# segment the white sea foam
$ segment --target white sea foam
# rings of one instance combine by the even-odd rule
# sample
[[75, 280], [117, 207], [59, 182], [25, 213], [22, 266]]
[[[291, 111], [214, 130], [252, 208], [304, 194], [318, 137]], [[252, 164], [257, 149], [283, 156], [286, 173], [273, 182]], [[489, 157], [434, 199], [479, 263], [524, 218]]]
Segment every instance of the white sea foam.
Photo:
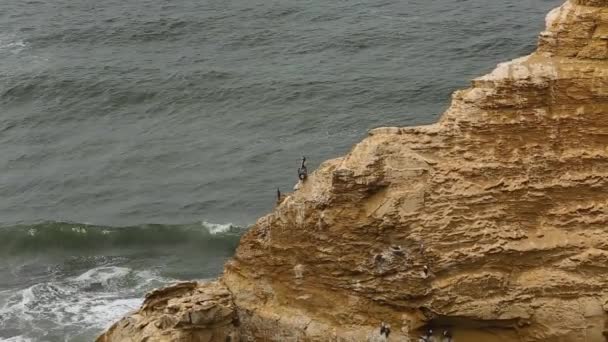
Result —
[[91, 269], [80, 275], [74, 278], [69, 278], [72, 280], [78, 282], [94, 282], [107, 283], [111, 279], [127, 276], [131, 271], [131, 269], [124, 267], [118, 267], [112, 266], [110, 267], [98, 267]]
[[[41, 320], [54, 322], [58, 327], [75, 326], [85, 329], [103, 329], [127, 313], [134, 310], [142, 304], [141, 294], [149, 289], [169, 283], [172, 279], [163, 278], [152, 270], [135, 271], [126, 267], [109, 267], [105, 266], [91, 269], [77, 276], [66, 279], [60, 282], [54, 282], [40, 283], [8, 295], [0, 308], [0, 331], [4, 324], [18, 325], [22, 331], [36, 329], [37, 323]], [[15, 342], [28, 341], [13, 336]]]
[[175, 279], [166, 278], [161, 276], [156, 272], [149, 270], [142, 270], [144, 271], [139, 271], [135, 273], [136, 277], [137, 277], [141, 280], [135, 288], [137, 290], [142, 289], [146, 289], [152, 287], [156, 287], [160, 284], [165, 284], [170, 283], [175, 281]]
[[54, 310], [58, 322], [62, 325], [85, 325], [89, 327], [97, 327], [101, 329], [105, 328], [127, 313], [136, 309], [140, 306], [143, 300], [137, 297], [129, 298], [116, 298], [105, 295], [90, 295], [81, 299], [78, 304], [73, 303]]
[[208, 223], [210, 222], [203, 221], [201, 224], [205, 227], [206, 227], [210, 234], [214, 235], [220, 233], [225, 233], [230, 231], [234, 226], [232, 223], [222, 224]]
[[83, 234], [87, 234], [87, 232], [86, 228], [82, 227], [73, 227], [71, 230], [76, 233]]
[[82, 318], [82, 322], [86, 322], [90, 325], [97, 326], [101, 328], [106, 328], [114, 322], [126, 314], [137, 309], [142, 303], [144, 299], [138, 298], [129, 298], [127, 299], [117, 299], [104, 302], [100, 302], [90, 307], [84, 314], [81, 312], [80, 317]]
[[5, 339], [0, 339], [0, 341], [5, 342], [32, 342], [35, 341], [30, 338], [25, 337], [21, 336], [16, 336]]
[[23, 40], [19, 39], [14, 35], [7, 34], [9, 35], [0, 35], [0, 51], [4, 51], [9, 52], [13, 54], [17, 54], [27, 47], [26, 43]]

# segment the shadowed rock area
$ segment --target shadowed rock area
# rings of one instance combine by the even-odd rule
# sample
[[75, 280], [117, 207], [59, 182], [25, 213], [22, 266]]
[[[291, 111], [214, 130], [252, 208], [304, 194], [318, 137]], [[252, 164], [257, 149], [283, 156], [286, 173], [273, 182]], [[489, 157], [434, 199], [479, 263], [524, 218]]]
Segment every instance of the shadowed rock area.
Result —
[[608, 294], [608, 81], [608, 1], [571, 0], [547, 15], [547, 30], [541, 33], [538, 50], [531, 55], [499, 65], [492, 73], [474, 80], [470, 89], [455, 92], [451, 106], [437, 124], [420, 127], [375, 129], [345, 157], [324, 162], [295, 193], [288, 195], [272, 213], [260, 219], [243, 237], [235, 256], [226, 266], [222, 279], [211, 283], [185, 283], [149, 294], [142, 308], [111, 327], [98, 341], [387, 341], [378, 331], [382, 321], [393, 328], [388, 341], [414, 341], [430, 327], [436, 335], [447, 328], [457, 341], [606, 341]]

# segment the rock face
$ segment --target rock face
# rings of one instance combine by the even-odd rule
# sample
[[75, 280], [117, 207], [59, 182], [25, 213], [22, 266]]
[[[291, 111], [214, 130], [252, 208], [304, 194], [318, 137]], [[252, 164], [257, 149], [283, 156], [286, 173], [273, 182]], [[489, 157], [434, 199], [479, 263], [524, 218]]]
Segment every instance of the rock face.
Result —
[[[149, 295], [142, 309], [113, 326], [99, 341], [124, 341], [116, 336], [154, 336], [147, 341], [169, 340], [161, 336], [177, 336], [185, 341], [217, 341], [230, 333], [235, 341], [358, 341], [386, 340], [378, 334], [382, 320], [393, 327], [389, 341], [416, 341], [422, 331], [450, 329], [456, 341], [606, 341], [608, 332], [608, 105], [608, 0], [571, 0], [547, 15], [547, 30], [541, 34], [536, 53], [498, 66], [492, 73], [474, 80], [470, 89], [455, 92], [451, 106], [438, 123], [424, 127], [375, 129], [345, 157], [323, 163], [294, 194], [287, 196], [272, 214], [260, 219], [244, 236], [234, 258], [226, 266], [221, 284], [189, 285], [188, 290], [173, 288]], [[185, 313], [197, 312], [183, 304], [199, 295], [210, 296], [215, 314], [204, 313], [201, 326], [182, 318]], [[142, 330], [137, 327], [138, 322], [155, 322]], [[178, 304], [176, 313], [171, 312], [171, 300]]]
[[240, 337], [238, 330], [238, 317], [229, 291], [221, 282], [202, 283], [190, 282], [184, 282], [165, 288], [157, 290], [147, 294], [143, 304], [139, 311], [124, 318], [116, 323], [97, 339], [97, 342], [122, 341], [146, 341], [150, 342], [173, 341], [216, 342], [239, 341]]

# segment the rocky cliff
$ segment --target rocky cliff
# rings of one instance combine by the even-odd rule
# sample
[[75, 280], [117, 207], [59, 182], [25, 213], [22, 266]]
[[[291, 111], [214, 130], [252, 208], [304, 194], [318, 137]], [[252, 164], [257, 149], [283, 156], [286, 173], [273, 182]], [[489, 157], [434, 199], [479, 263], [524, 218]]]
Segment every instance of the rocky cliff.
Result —
[[187, 283], [149, 294], [143, 307], [110, 328], [98, 341], [351, 341], [386, 340], [378, 332], [382, 321], [391, 325], [390, 341], [416, 341], [422, 331], [450, 329], [456, 341], [605, 341], [608, 330], [608, 75], [608, 0], [570, 0], [547, 16], [547, 30], [540, 35], [538, 49], [534, 54], [499, 65], [492, 73], [474, 80], [471, 88], [454, 93], [451, 106], [438, 123], [423, 127], [375, 129], [345, 157], [324, 162], [296, 192], [286, 197], [272, 213], [262, 218], [243, 236], [239, 248], [219, 281], [205, 284]]

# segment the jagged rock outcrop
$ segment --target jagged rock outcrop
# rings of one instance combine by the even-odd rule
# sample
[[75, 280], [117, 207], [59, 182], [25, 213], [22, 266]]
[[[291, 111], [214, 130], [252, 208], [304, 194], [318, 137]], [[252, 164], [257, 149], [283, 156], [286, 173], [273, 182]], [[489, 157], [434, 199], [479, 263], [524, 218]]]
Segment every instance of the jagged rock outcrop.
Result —
[[[570, 0], [547, 16], [547, 30], [541, 34], [538, 50], [534, 54], [499, 65], [492, 73], [474, 80], [470, 89], [455, 92], [451, 106], [438, 123], [424, 127], [375, 129], [345, 157], [323, 163], [296, 192], [286, 197], [273, 213], [259, 220], [244, 236], [235, 256], [226, 266], [222, 281], [232, 294], [225, 307], [238, 315], [238, 326], [225, 319], [207, 321], [238, 333], [238, 341], [355, 341], [378, 340], [381, 321], [393, 326], [389, 341], [415, 340], [422, 330], [450, 328], [456, 341], [607, 341], [608, 325], [608, 83], [608, 0]], [[119, 322], [100, 341], [118, 341], [114, 334], [143, 336]], [[180, 325], [152, 328], [149, 334], [182, 333]], [[148, 312], [146, 306], [123, 321], [151, 314], [158, 323], [161, 311]]]
[[103, 335], [98, 338], [96, 342], [123, 341], [140, 341], [155, 342], [168, 341], [223, 342], [240, 340], [238, 317], [229, 291], [220, 281], [206, 283], [184, 282], [148, 293], [139, 311], [122, 319], [111, 327]]

